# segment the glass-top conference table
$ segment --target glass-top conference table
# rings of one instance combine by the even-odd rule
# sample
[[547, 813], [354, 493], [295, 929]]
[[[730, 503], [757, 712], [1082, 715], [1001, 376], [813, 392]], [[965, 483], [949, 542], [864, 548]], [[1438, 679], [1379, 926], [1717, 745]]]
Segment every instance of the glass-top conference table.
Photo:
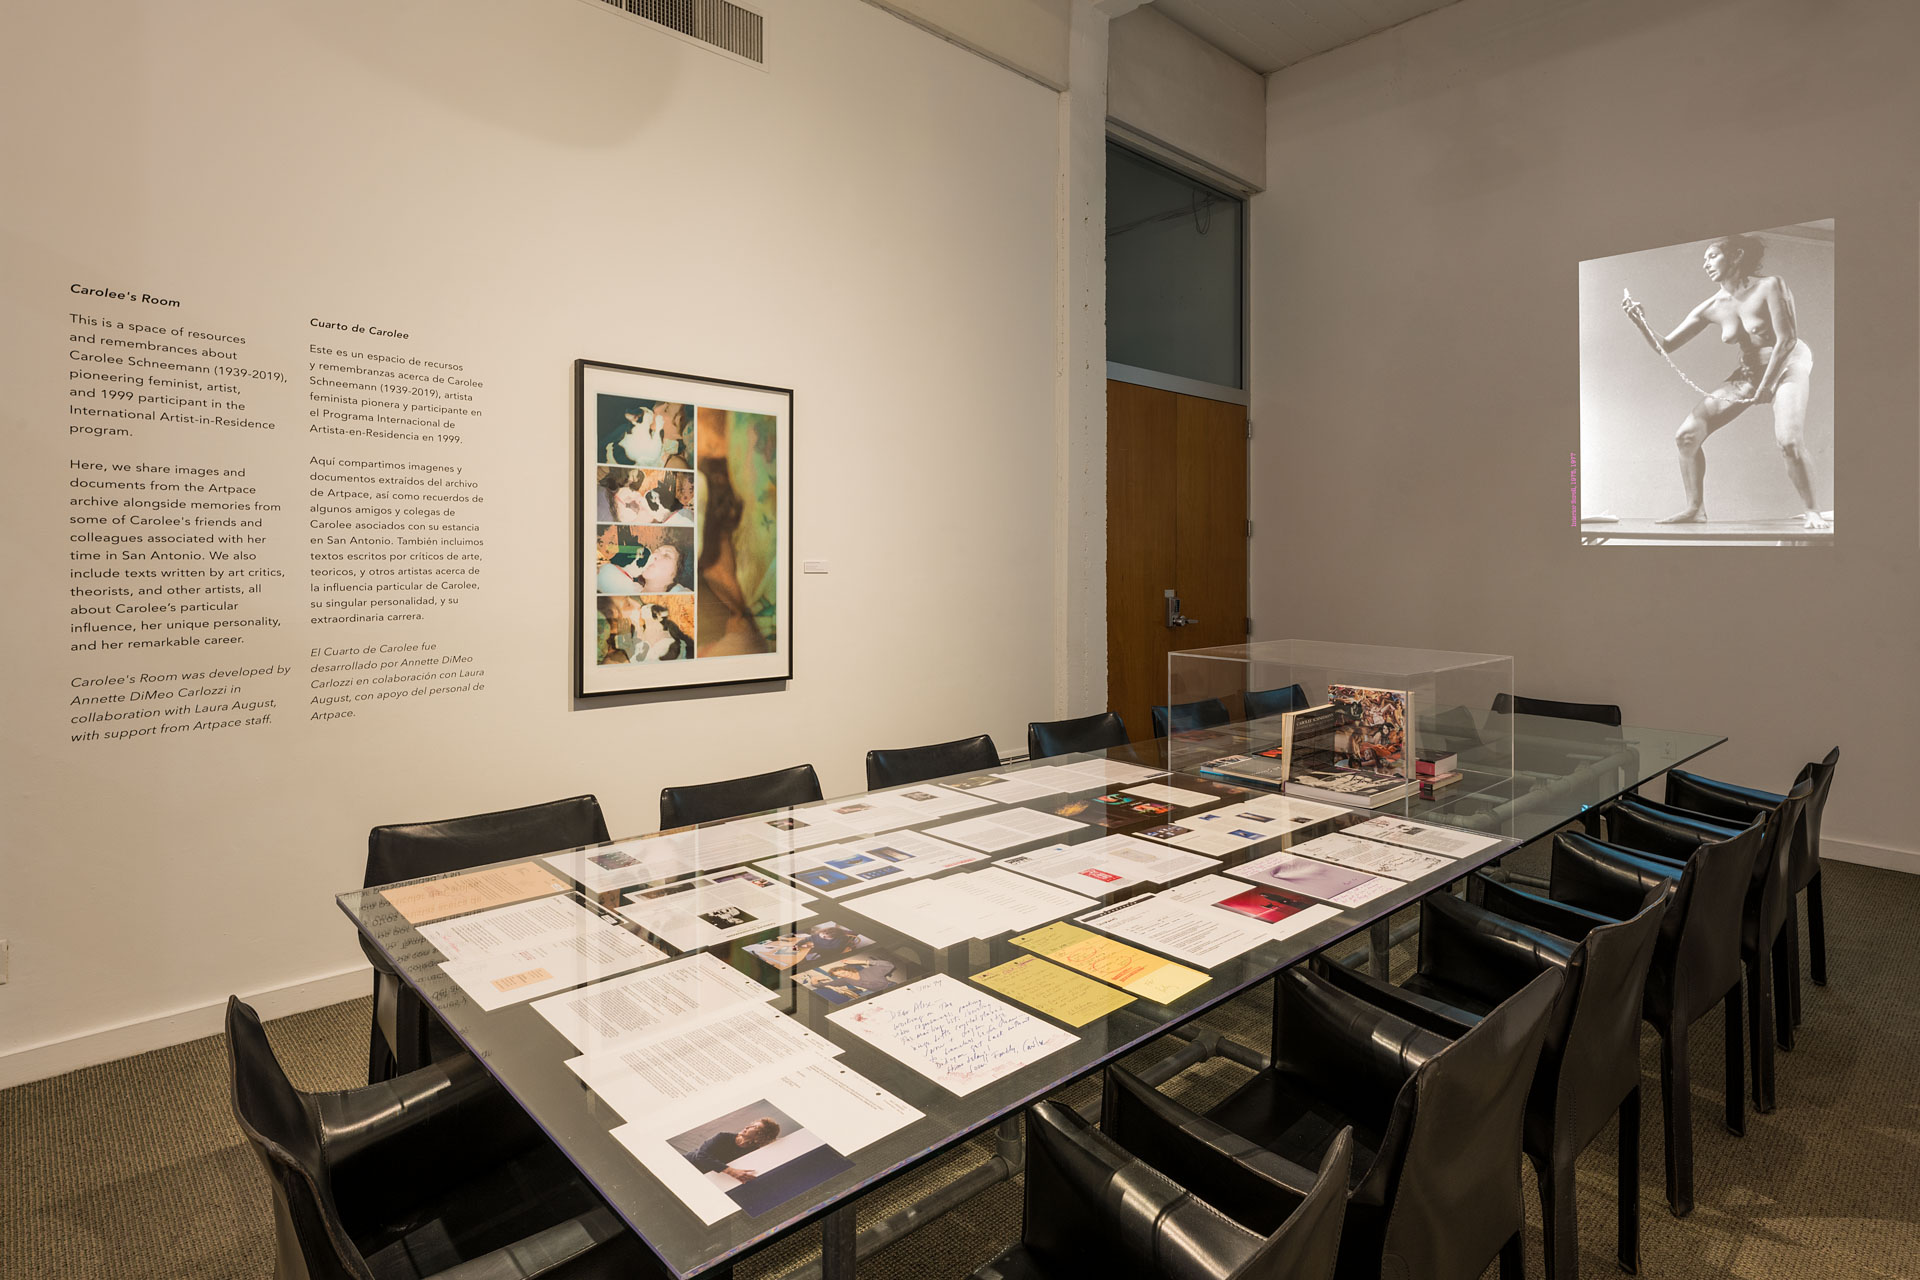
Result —
[[829, 1278], [853, 1272], [852, 1199], [1486, 863], [1724, 741], [1716, 736], [1513, 717], [1516, 731], [1482, 774], [1461, 742], [1463, 782], [1434, 802], [1411, 798], [1369, 811], [1319, 804], [1160, 765], [1185, 749], [1169, 742], [1043, 761], [339, 895], [342, 909], [676, 1275], [714, 1274], [793, 1228], [828, 1214], [823, 1263]]

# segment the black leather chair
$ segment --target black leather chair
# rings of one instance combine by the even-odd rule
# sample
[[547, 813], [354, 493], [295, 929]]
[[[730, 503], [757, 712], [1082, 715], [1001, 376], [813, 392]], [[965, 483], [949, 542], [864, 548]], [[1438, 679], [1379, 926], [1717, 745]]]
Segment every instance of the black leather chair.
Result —
[[999, 756], [990, 735], [983, 735], [920, 747], [870, 750], [865, 758], [868, 789], [873, 790], [906, 785], [934, 778], [973, 772], [992, 772], [1000, 767]]
[[1725, 824], [1699, 812], [1632, 798], [1619, 801], [1601, 810], [1612, 843], [1639, 851], [1652, 860], [1669, 861], [1677, 869], [1703, 843], [1726, 839], [1751, 823], [1762, 823], [1766, 833], [1743, 910], [1741, 952], [1746, 971], [1747, 1019], [1754, 1104], [1762, 1114], [1773, 1111], [1777, 1101], [1774, 1045], [1791, 1035], [1790, 1000], [1785, 991], [1786, 968], [1775, 969], [1775, 958], [1782, 950], [1785, 918], [1794, 904], [1790, 880], [1793, 845], [1813, 783], [1803, 779], [1774, 807], [1724, 796], [1714, 801]]
[[[1023, 1240], [973, 1273], [974, 1280], [1254, 1280], [1323, 1280], [1332, 1273], [1340, 1237], [1352, 1151], [1351, 1131], [1343, 1131], [1330, 1146], [1317, 1174], [1295, 1171], [1311, 1189], [1272, 1233], [1252, 1232], [1201, 1199], [1191, 1187], [1140, 1160], [1060, 1104], [1043, 1101], [1027, 1112]], [[1238, 1174], [1256, 1188], [1264, 1181], [1256, 1172]]]
[[1439, 893], [1422, 898], [1417, 969], [1399, 988], [1316, 956], [1316, 971], [1370, 1002], [1424, 1025], [1458, 1036], [1549, 967], [1563, 972], [1567, 982], [1551, 1019], [1527, 1104], [1522, 1146], [1535, 1167], [1542, 1205], [1548, 1280], [1576, 1280], [1579, 1262], [1574, 1163], [1615, 1114], [1619, 1113], [1617, 1250], [1621, 1267], [1634, 1274], [1639, 1264], [1640, 1025], [1646, 979], [1671, 890], [1660, 886], [1637, 915], [1617, 923], [1475, 876], [1480, 905]]
[[[1660, 1036], [1667, 1195], [1673, 1214], [1683, 1217], [1693, 1209], [1692, 1105], [1688, 1048], [1690, 1026], [1718, 1005], [1726, 1012], [1725, 1117], [1728, 1129], [1738, 1136], [1745, 1132], [1741, 935], [1745, 899], [1767, 833], [1759, 823], [1726, 840], [1701, 845], [1679, 871], [1648, 974], [1642, 1014]], [[1639, 913], [1649, 893], [1675, 878], [1676, 866], [1573, 832], [1561, 832], [1552, 837], [1549, 899], [1595, 914], [1623, 920]]]
[[336, 1092], [302, 1093], [287, 1080], [254, 1011], [235, 997], [229, 1000], [226, 1023], [234, 1115], [268, 1175], [273, 1201], [276, 1241], [275, 1280], [392, 1280], [457, 1275], [462, 1280], [610, 1280], [614, 1277], [663, 1277], [667, 1274], [511, 1098], [496, 1086], [477, 1062], [465, 1055], [377, 1084]]
[[[440, 821], [379, 826], [370, 831], [364, 884], [370, 887], [603, 842], [610, 837], [598, 800], [590, 794], [523, 807]], [[369, 1083], [384, 1080], [461, 1050], [456, 1040], [397, 974], [390, 963], [362, 934], [360, 945], [374, 967], [374, 1005], [369, 1054]]]
[[1213, 727], [1230, 723], [1231, 715], [1222, 699], [1210, 698], [1181, 704], [1152, 706], [1150, 710], [1155, 738], [1165, 738], [1171, 733]]
[[1573, 702], [1527, 697], [1502, 693], [1495, 696], [1492, 710], [1501, 714], [1522, 714], [1585, 721], [1604, 726], [1617, 728], [1622, 725], [1622, 714], [1618, 705], [1608, 704]]
[[[1277, 979], [1272, 1064], [1203, 1117], [1154, 1091], [1118, 1066], [1109, 1069], [1103, 1128], [1151, 1167], [1161, 1168], [1247, 1228], [1265, 1232], [1306, 1190], [1295, 1171], [1318, 1165], [1343, 1127], [1353, 1128], [1355, 1153], [1337, 1272], [1343, 1278], [1419, 1277], [1423, 1280], [1476, 1280], [1497, 1255], [1504, 1280], [1523, 1275], [1520, 1153], [1527, 1092], [1564, 978], [1557, 969], [1542, 973], [1468, 1031], [1454, 1039], [1362, 1001], [1301, 967]], [[1209, 1179], [1206, 1171], [1230, 1165], [1262, 1171], [1272, 1186], [1255, 1197], [1236, 1192], [1241, 1182]]]
[[1048, 722], [1031, 722], [1028, 731], [1028, 753], [1030, 758], [1036, 760], [1067, 754], [1097, 751], [1129, 745], [1129, 738], [1124, 722], [1118, 713], [1108, 711], [1089, 716]]
[[1280, 714], [1284, 712], [1305, 709], [1308, 705], [1306, 694], [1298, 683], [1281, 688], [1246, 692], [1243, 696], [1245, 718], [1250, 721]]
[[[1806, 896], [1808, 954], [1811, 976], [1816, 985], [1825, 986], [1827, 978], [1819, 847], [1823, 812], [1837, 768], [1840, 751], [1836, 746], [1822, 760], [1804, 765], [1794, 780], [1813, 784], [1792, 842], [1789, 888], [1795, 903], [1787, 907], [1781, 943], [1775, 962], [1789, 1011], [1779, 1045], [1792, 1050], [1795, 1028], [1802, 1020], [1799, 912], [1796, 901], [1803, 892]], [[1667, 802], [1684, 809], [1707, 813], [1737, 813], [1740, 807], [1773, 807], [1783, 802], [1787, 796], [1731, 784], [1674, 769], [1668, 773]]]
[[722, 820], [758, 812], [820, 801], [823, 796], [815, 770], [809, 763], [767, 773], [705, 784], [663, 788], [660, 798], [660, 830]]

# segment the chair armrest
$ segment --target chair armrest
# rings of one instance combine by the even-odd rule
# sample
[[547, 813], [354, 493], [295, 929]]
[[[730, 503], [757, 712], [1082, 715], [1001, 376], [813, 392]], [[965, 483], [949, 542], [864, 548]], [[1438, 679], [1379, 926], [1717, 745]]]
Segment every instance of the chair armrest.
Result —
[[1375, 1128], [1386, 1126], [1402, 1087], [1424, 1063], [1450, 1046], [1454, 1041], [1343, 991], [1310, 972], [1295, 967], [1277, 977], [1273, 1070], [1299, 1081], [1304, 1088]]
[[1636, 855], [1634, 851], [1564, 832], [1555, 836], [1551, 855], [1550, 892], [1554, 899], [1620, 921], [1637, 914], [1650, 891], [1663, 881], [1679, 878], [1670, 864], [1657, 863]]
[[1679, 811], [1669, 810], [1662, 812], [1641, 801], [1620, 801], [1606, 810], [1608, 844], [1637, 853], [1652, 853], [1684, 862], [1704, 843], [1721, 841], [1737, 835], [1739, 830], [1707, 819], [1680, 816]]
[[1479, 1015], [1454, 1007], [1434, 998], [1396, 986], [1317, 954], [1310, 962], [1314, 972], [1343, 991], [1438, 1035], [1455, 1038], [1479, 1022]]
[[669, 1275], [641, 1241], [632, 1235], [609, 1209], [603, 1206], [433, 1275], [430, 1280], [611, 1280], [615, 1277], [664, 1278]]
[[1421, 900], [1420, 972], [1441, 975], [1486, 997], [1496, 1005], [1549, 968], [1564, 969], [1573, 945], [1557, 937], [1504, 918], [1487, 909], [1447, 894], [1430, 894]]
[[1669, 770], [1666, 779], [1666, 802], [1672, 806], [1700, 813], [1744, 826], [1776, 808], [1786, 799], [1783, 795], [1723, 782], [1680, 770]]
[[1257, 1145], [1158, 1092], [1123, 1067], [1114, 1064], [1106, 1073], [1100, 1129], [1133, 1156], [1248, 1228], [1266, 1234], [1274, 1231], [1315, 1184], [1315, 1173]]
[[1616, 923], [1613, 917], [1526, 892], [1476, 873], [1482, 906], [1493, 913], [1576, 944], [1596, 925]]

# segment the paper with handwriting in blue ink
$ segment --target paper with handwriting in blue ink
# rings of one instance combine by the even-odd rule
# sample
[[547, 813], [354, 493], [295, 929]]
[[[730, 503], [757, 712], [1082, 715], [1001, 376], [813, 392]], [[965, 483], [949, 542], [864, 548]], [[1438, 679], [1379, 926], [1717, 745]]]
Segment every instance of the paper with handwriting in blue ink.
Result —
[[830, 1015], [829, 1019], [957, 1095], [964, 1096], [1078, 1040], [1076, 1036], [944, 974], [936, 974]]

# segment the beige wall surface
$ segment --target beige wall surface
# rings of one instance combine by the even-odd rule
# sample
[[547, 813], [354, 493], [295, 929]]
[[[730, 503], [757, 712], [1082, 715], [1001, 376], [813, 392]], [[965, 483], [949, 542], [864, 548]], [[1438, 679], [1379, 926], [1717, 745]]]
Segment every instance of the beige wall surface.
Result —
[[868, 0], [873, 3], [1056, 89], [1066, 89], [1069, 81], [1069, 53], [1073, 0]]
[[1109, 116], [1132, 141], [1157, 144], [1191, 165], [1195, 160], [1217, 180], [1239, 191], [1262, 189], [1266, 184], [1264, 82], [1261, 76], [1148, 6], [1114, 20], [1110, 30]]
[[[1731, 741], [1701, 762], [1710, 773], [1783, 789], [1799, 764], [1839, 742], [1844, 757], [1825, 828], [1830, 840], [1914, 852], [1910, 745], [1919, 711], [1920, 550], [1916, 549], [1916, 218], [1920, 173], [1909, 161], [1920, 105], [1910, 63], [1920, 40], [1920, 7], [1874, 0], [1469, 0], [1279, 74], [1268, 83], [1268, 192], [1253, 201], [1253, 604], [1257, 637], [1297, 636], [1513, 653], [1521, 693], [1620, 703], [1630, 722], [1727, 733]], [[1830, 549], [1582, 548], [1570, 523], [1569, 464], [1579, 445], [1579, 264], [1624, 253], [1827, 217], [1836, 220], [1834, 351], [1818, 374], [1832, 379], [1834, 486], [1847, 499]], [[1724, 433], [1768, 434], [1762, 410]]]
[[[660, 787], [814, 761], [829, 795], [862, 789], [865, 750], [990, 731], [1007, 752], [1055, 705], [1052, 435], [1056, 384], [1059, 95], [855, 0], [770, 2], [768, 68], [749, 68], [592, 5], [490, 5], [483, 20], [455, 0], [278, 7], [228, 0], [112, 1], [12, 16], [0, 53], [7, 197], [0, 209], [0, 425], [10, 446], [0, 509], [9, 554], [0, 847], [0, 936], [12, 941], [11, 981], [0, 987], [0, 1080], [75, 1062], [44, 1049], [87, 1040], [95, 1057], [212, 1031], [227, 992], [298, 1002], [364, 964], [332, 895], [361, 883], [367, 828], [597, 792], [617, 835], [652, 829]], [[794, 388], [794, 558], [831, 566], [795, 584], [793, 682], [572, 705], [573, 368], [576, 356]], [[267, 518], [264, 562], [287, 570], [260, 598], [289, 621], [220, 657], [298, 667], [260, 683], [280, 703], [266, 725], [127, 741], [72, 742], [70, 677], [204, 669], [204, 655], [70, 653], [68, 528], [73, 460], [242, 468], [282, 506]], [[306, 626], [309, 454], [342, 447], [305, 431], [309, 317], [333, 317], [410, 332], [404, 351], [463, 362], [485, 383], [486, 416], [456, 453], [488, 496], [482, 591], [422, 624], [370, 630]], [[280, 369], [300, 390], [247, 398], [287, 408], [275, 431], [145, 423], [117, 440], [69, 435], [70, 310], [147, 320], [173, 310], [69, 294], [74, 282], [178, 298], [175, 324], [250, 334], [250, 363]], [[487, 671], [483, 692], [375, 706], [346, 722], [308, 720], [308, 647], [359, 640], [430, 640], [469, 652]], [[379, 445], [406, 456], [435, 456], [428, 445]]]

